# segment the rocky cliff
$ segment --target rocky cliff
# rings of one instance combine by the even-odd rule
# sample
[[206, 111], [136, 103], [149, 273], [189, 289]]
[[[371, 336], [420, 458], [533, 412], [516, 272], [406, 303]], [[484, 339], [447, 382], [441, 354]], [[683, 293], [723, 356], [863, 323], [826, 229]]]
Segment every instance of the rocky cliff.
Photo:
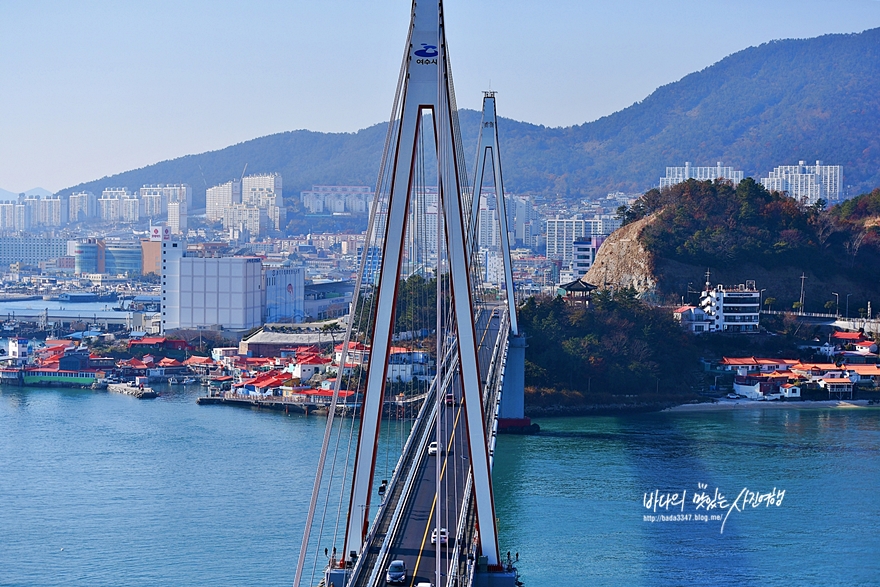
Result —
[[654, 216], [650, 216], [625, 226], [611, 234], [599, 249], [594, 263], [586, 275], [586, 281], [602, 288], [612, 286], [616, 288], [631, 286], [641, 294], [654, 291], [659, 283], [655, 274], [655, 263], [653, 255], [644, 248], [639, 238], [642, 231], [653, 220]]

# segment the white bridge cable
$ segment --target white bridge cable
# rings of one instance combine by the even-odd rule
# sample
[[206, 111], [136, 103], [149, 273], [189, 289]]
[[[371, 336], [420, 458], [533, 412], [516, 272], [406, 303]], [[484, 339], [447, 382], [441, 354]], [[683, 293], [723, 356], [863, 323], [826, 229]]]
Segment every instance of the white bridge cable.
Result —
[[[292, 587], [302, 587], [303, 571], [308, 555], [312, 527], [316, 513], [317, 503], [323, 486], [325, 465], [342, 381], [355, 320], [355, 315], [350, 315], [340, 356], [340, 364], [330, 406], [311, 498]], [[352, 308], [357, 310], [363, 286], [363, 278], [368, 265], [372, 260], [369, 247], [375, 231], [372, 220], [377, 218], [380, 207], [381, 194], [386, 191], [387, 177], [386, 171], [389, 167], [388, 154], [395, 135], [399, 130], [402, 90], [407, 66], [409, 38], [412, 36], [409, 30], [407, 48], [404, 53], [399, 72], [397, 87], [394, 98], [379, 173], [377, 179], [375, 196], [371, 208], [370, 218], [362, 252], [352, 302]], [[320, 544], [318, 544], [314, 556], [314, 562], [310, 582], [314, 581], [316, 568], [320, 555]], [[326, 503], [319, 533], [319, 541], [323, 534], [323, 527], [326, 510]], [[334, 545], [337, 538], [334, 534]], [[332, 476], [328, 483], [332, 483]]]

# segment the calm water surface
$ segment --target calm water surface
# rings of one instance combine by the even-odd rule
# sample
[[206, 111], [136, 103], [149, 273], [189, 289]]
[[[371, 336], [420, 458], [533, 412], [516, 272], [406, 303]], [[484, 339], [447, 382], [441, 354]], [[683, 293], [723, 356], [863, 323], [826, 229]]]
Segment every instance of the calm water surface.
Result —
[[[660, 414], [622, 417], [543, 420], [540, 436], [500, 438], [494, 478], [502, 550], [520, 553], [519, 567], [526, 585], [880, 585], [880, 410], [750, 410], [741, 412]], [[321, 419], [194, 404], [196, 390], [173, 392], [150, 402], [119, 395], [76, 390], [22, 390], [0, 389], [0, 586], [291, 585], [323, 429]], [[732, 512], [721, 535], [719, 522], [645, 522], [644, 493], [686, 491], [688, 500], [702, 482], [713, 495], [716, 488], [733, 500], [744, 487], [763, 492], [785, 489], [783, 505]], [[393, 465], [396, 455], [379, 456]], [[696, 513], [689, 502], [685, 513]]]

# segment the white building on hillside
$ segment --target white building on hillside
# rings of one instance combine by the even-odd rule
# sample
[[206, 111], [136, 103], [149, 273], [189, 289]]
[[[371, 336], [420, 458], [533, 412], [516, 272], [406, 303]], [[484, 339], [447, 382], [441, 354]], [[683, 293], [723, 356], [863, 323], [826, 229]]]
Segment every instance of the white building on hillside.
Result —
[[838, 165], [823, 165], [821, 161], [816, 161], [816, 165], [806, 165], [806, 161], [800, 161], [797, 166], [779, 166], [769, 173], [769, 177], [760, 179], [763, 186], [770, 191], [786, 192], [790, 196], [809, 205], [815, 204], [820, 198], [830, 205], [840, 202], [841, 196], [842, 167]]
[[666, 167], [666, 177], [661, 177], [659, 186], [661, 190], [686, 181], [689, 179], [694, 179], [702, 181], [721, 179], [729, 180], [735, 185], [742, 181], [744, 174], [742, 170], [735, 170], [731, 167], [724, 167], [720, 161], [715, 166], [703, 167], [693, 167], [690, 162], [685, 162], [685, 167]]
[[701, 293], [700, 308], [709, 318], [708, 332], [746, 333], [758, 332], [759, 326], [760, 292], [756, 289], [754, 281], [750, 280], [737, 286], [727, 287], [719, 284], [713, 290], [707, 280], [705, 290]]

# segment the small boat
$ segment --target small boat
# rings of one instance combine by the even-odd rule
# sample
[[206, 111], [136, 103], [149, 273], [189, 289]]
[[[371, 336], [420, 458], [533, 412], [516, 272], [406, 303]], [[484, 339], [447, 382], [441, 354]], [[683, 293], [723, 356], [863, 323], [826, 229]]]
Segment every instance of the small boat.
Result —
[[172, 385], [177, 385], [180, 383], [176, 377], [170, 377], [168, 381], [169, 384]]
[[197, 383], [199, 381], [198, 380], [192, 377], [187, 377], [183, 379], [182, 384], [186, 385], [191, 384]]

